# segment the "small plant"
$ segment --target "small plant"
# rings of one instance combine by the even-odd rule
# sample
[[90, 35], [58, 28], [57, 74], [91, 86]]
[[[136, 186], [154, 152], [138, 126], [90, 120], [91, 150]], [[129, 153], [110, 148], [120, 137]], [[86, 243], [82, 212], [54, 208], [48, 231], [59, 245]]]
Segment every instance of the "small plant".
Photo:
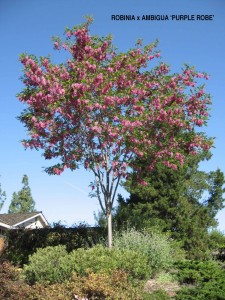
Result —
[[156, 279], [158, 283], [162, 283], [173, 282], [174, 280], [174, 276], [167, 272], [162, 272], [158, 274], [156, 278]]
[[155, 291], [151, 293], [146, 293], [146, 292], [141, 296], [143, 297], [142, 300], [167, 300], [171, 299], [165, 291], [161, 290], [156, 290], [158, 291]]

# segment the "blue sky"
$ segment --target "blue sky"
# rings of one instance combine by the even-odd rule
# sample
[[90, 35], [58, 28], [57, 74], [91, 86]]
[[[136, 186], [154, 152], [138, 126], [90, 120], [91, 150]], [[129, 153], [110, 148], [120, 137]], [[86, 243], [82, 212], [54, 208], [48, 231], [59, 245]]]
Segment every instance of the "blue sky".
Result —
[[[184, 63], [196, 66], [199, 71], [206, 71], [210, 76], [206, 89], [212, 96], [213, 101], [210, 120], [205, 130], [208, 136], [215, 136], [215, 146], [212, 159], [201, 166], [205, 171], [212, 171], [219, 168], [225, 173], [225, 161], [224, 157], [225, 141], [224, 129], [225, 125], [225, 61], [224, 57], [225, 49], [225, 1], [221, 0], [156, 0], [110, 0], [37, 0], [0, 0], [0, 37], [1, 41], [0, 56], [0, 100], [1, 106], [0, 115], [0, 171], [2, 188], [7, 192], [7, 200], [1, 212], [6, 213], [12, 197], [12, 192], [20, 190], [23, 174], [28, 174], [33, 197], [36, 203], [36, 208], [44, 213], [49, 222], [60, 220], [68, 225], [81, 221], [85, 221], [90, 224], [94, 223], [93, 212], [99, 210], [98, 200], [88, 197], [90, 190], [88, 186], [92, 178], [91, 174], [81, 169], [75, 172], [67, 171], [60, 176], [50, 176], [43, 172], [43, 167], [50, 165], [44, 159], [39, 152], [29, 150], [25, 151], [19, 141], [27, 136], [25, 130], [16, 118], [24, 108], [15, 95], [22, 90], [23, 86], [19, 79], [22, 74], [22, 66], [18, 60], [19, 54], [25, 52], [39, 56], [52, 55], [52, 61], [61, 62], [62, 56], [53, 50], [51, 36], [63, 34], [65, 27], [70, 27], [82, 23], [84, 15], [92, 15], [95, 20], [91, 28], [92, 34], [106, 35], [110, 33], [113, 35], [114, 44], [122, 51], [126, 51], [133, 46], [138, 38], [142, 38], [146, 44], [159, 39], [159, 47], [163, 60], [171, 65], [172, 72], [179, 71]], [[169, 20], [165, 21], [148, 21], [144, 20], [126, 21], [111, 21], [111, 15], [131, 15], [135, 16], [150, 15], [168, 16]], [[213, 15], [212, 20], [191, 21], [185, 20], [171, 20], [171, 15], [194, 15], [195, 20], [197, 15]], [[218, 214], [220, 230], [225, 231], [225, 209]]]

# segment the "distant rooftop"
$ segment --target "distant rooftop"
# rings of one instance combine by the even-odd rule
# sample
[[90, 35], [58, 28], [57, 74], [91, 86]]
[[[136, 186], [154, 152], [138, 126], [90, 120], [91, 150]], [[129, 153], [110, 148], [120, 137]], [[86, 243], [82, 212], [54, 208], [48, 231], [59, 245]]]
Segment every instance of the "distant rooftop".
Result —
[[0, 222], [6, 224], [10, 226], [13, 226], [21, 222], [25, 221], [25, 220], [33, 217], [43, 212], [38, 211], [40, 212], [34, 212], [16, 213], [4, 214], [0, 214]]

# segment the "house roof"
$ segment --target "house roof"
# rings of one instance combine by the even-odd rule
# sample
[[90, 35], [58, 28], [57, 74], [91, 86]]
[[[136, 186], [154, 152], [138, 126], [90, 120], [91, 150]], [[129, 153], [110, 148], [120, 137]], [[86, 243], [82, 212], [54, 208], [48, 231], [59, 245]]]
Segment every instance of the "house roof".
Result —
[[42, 213], [42, 212], [38, 211], [40, 212], [34, 212], [16, 213], [4, 214], [0, 214], [0, 223], [3, 223], [9, 226], [14, 226], [24, 222], [34, 217], [41, 215], [42, 217], [47, 226], [48, 224], [48, 223], [46, 219], [44, 217]]

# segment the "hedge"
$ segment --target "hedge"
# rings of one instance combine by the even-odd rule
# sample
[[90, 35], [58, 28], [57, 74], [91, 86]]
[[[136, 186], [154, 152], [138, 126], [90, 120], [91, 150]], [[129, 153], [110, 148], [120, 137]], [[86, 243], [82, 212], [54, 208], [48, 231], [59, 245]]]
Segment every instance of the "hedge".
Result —
[[6, 259], [12, 262], [13, 264], [22, 266], [28, 262], [29, 256], [35, 252], [37, 248], [43, 248], [49, 246], [65, 245], [68, 252], [80, 248], [89, 248], [99, 243], [106, 238], [106, 230], [102, 228], [98, 227], [89, 227], [85, 225], [79, 225], [74, 228], [66, 228], [60, 227], [54, 228], [32, 229], [21, 229], [9, 230], [6, 234], [7, 245], [0, 259]]

